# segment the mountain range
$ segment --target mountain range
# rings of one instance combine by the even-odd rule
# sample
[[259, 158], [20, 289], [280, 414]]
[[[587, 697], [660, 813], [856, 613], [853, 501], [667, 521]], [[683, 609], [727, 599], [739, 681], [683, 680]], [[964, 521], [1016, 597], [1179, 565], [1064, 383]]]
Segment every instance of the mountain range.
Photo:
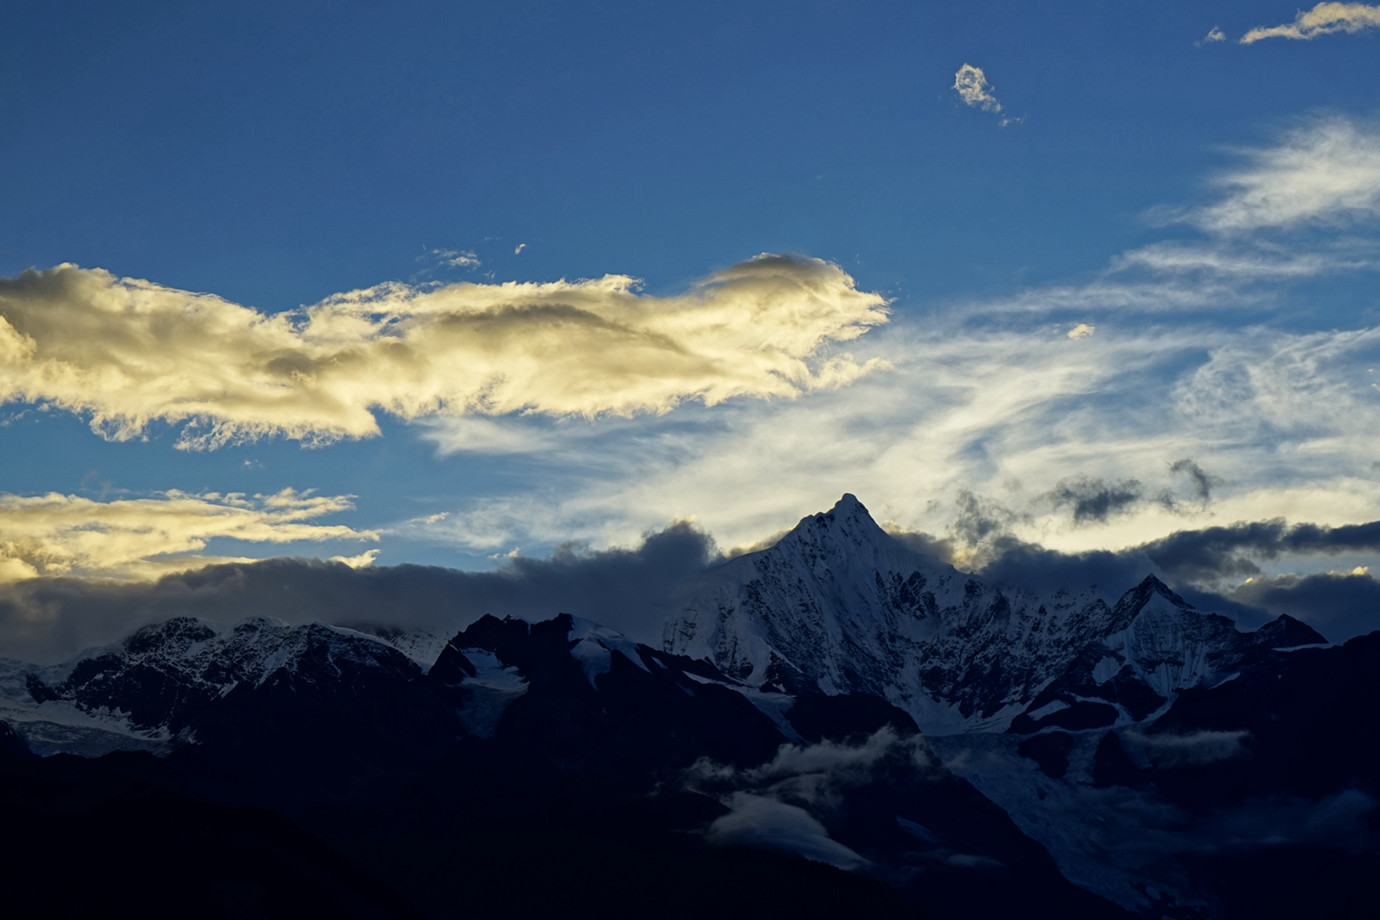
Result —
[[[1050, 593], [986, 582], [892, 539], [849, 494], [830, 511], [808, 517], [771, 547], [724, 561], [667, 589], [674, 602], [633, 637], [552, 607], [550, 619], [517, 619], [499, 610], [444, 634], [365, 624], [291, 626], [247, 611], [236, 624], [179, 615], [56, 665], [0, 659], [0, 750], [6, 814], [26, 848], [13, 866], [17, 904], [76, 912], [124, 901], [144, 914], [173, 913], [191, 897], [223, 916], [281, 916], [328, 907], [347, 916], [497, 916], [597, 902], [601, 915], [732, 916], [865, 910], [883, 916], [952, 917], [1004, 913], [1094, 917], [1374, 916], [1380, 901], [1375, 712], [1380, 712], [1380, 633], [1336, 645], [1288, 615], [1246, 632], [1229, 618], [1197, 609], [1152, 575], [1113, 598], [1077, 585]], [[62, 885], [75, 871], [102, 881], [93, 887]], [[179, 897], [148, 901], [150, 885]]]

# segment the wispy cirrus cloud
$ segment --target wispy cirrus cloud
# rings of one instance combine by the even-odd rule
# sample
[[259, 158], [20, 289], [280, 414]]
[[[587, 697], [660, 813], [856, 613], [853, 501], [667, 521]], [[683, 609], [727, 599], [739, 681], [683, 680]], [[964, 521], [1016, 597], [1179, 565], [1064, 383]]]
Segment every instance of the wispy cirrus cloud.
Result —
[[1371, 231], [1380, 214], [1380, 125], [1373, 120], [1325, 116], [1306, 119], [1262, 147], [1236, 151], [1241, 162], [1211, 178], [1216, 198], [1200, 205], [1154, 207], [1144, 215], [1154, 225], [1184, 224], [1202, 231], [1197, 237], [1153, 242], [1119, 254], [1094, 277], [1073, 283], [1045, 285], [966, 305], [970, 313], [1014, 313], [1058, 315], [1085, 325], [1090, 314], [1148, 317], [1153, 314], [1262, 310], [1284, 302], [1288, 284], [1380, 269], [1380, 242]]
[[1361, 241], [1348, 241], [1321, 249], [1309, 250], [1298, 247], [1259, 242], [1230, 246], [1211, 244], [1175, 242], [1154, 243], [1117, 255], [1107, 274], [1109, 278], [1121, 278], [1140, 270], [1162, 279], [1216, 279], [1231, 283], [1277, 282], [1371, 269], [1380, 266], [1380, 247]]
[[888, 319], [883, 297], [858, 290], [852, 278], [834, 264], [804, 257], [763, 255], [709, 276], [682, 294], [662, 297], [641, 294], [634, 278], [620, 275], [570, 282], [482, 284], [464, 283], [422, 288], [396, 283], [340, 294], [298, 312], [271, 315], [221, 299], [69, 265], [0, 280], [0, 400], [44, 403], [90, 416], [93, 430], [115, 441], [141, 436], [154, 421], [184, 425], [179, 447], [207, 448], [271, 435], [318, 443], [377, 434], [376, 411], [408, 419], [430, 416], [530, 412], [558, 416], [665, 412], [690, 399], [713, 405], [735, 397], [789, 397], [850, 382], [874, 367], [826, 352], [831, 344], [854, 339]]
[[1178, 218], [1211, 234], [1227, 235], [1321, 224], [1335, 225], [1380, 217], [1380, 128], [1369, 122], [1338, 116], [1312, 118], [1282, 136], [1277, 142], [1265, 148], [1243, 151], [1246, 163], [1217, 177], [1216, 183], [1225, 193], [1218, 202], [1181, 212]]
[[1297, 12], [1294, 22], [1268, 27], [1257, 27], [1250, 30], [1239, 39], [1239, 44], [1248, 45], [1265, 39], [1280, 38], [1299, 40], [1311, 40], [1321, 36], [1343, 32], [1351, 34], [1380, 28], [1380, 6], [1355, 3], [1323, 2], [1315, 5], [1312, 9]]
[[[324, 496], [288, 489], [268, 495], [168, 492], [146, 497], [103, 501], [56, 493], [28, 496], [0, 493], [0, 583], [44, 576], [93, 576], [109, 578], [145, 578], [217, 562], [236, 561], [203, 553], [210, 541], [220, 539], [276, 545], [307, 541], [347, 541], [378, 540], [377, 532], [315, 522], [318, 518], [351, 509], [349, 496]], [[367, 553], [344, 560], [365, 565], [373, 556]]]
[[[954, 503], [964, 490], [997, 497], [1021, 512], [1014, 528], [1026, 538], [1070, 551], [1140, 545], [1148, 536], [1211, 524], [1218, 515], [1235, 521], [1285, 516], [1337, 525], [1380, 516], [1380, 490], [1368, 472], [1380, 449], [1380, 403], [1366, 370], [1380, 362], [1380, 331], [1368, 329], [1306, 334], [1260, 329], [1245, 334], [1202, 324], [1100, 327], [1096, 336], [1070, 340], [1059, 325], [977, 332], [956, 319], [907, 332], [897, 328], [873, 345], [892, 367], [841, 392], [822, 393], [791, 404], [747, 405], [627, 426], [583, 425], [559, 431], [525, 418], [493, 420], [505, 433], [487, 439], [517, 453], [530, 438], [526, 462], [541, 470], [541, 492], [493, 496], [408, 527], [413, 535], [490, 550], [580, 536], [598, 543], [624, 543], [670, 519], [692, 518], [727, 546], [748, 544], [794, 523], [803, 510], [827, 507], [845, 490], [860, 494], [876, 514], [912, 529], [943, 533], [959, 510]], [[453, 451], [464, 442], [446, 438], [447, 420], [436, 420], [423, 436]], [[1101, 491], [1069, 485], [1070, 469], [1082, 470], [1087, 483], [1135, 486]], [[1061, 505], [1050, 501], [1060, 482], [1069, 487]], [[1068, 517], [1081, 500], [1086, 510], [1075, 522]]]

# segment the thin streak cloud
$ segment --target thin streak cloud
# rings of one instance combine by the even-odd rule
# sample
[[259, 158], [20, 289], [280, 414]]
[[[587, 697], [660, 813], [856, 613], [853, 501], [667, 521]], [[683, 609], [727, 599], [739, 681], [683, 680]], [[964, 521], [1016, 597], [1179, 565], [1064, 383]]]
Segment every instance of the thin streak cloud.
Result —
[[678, 296], [642, 295], [634, 278], [620, 275], [570, 282], [481, 284], [461, 283], [428, 289], [393, 283], [334, 296], [298, 312], [270, 315], [222, 299], [68, 264], [0, 280], [0, 402], [43, 403], [86, 415], [94, 431], [114, 441], [142, 437], [153, 421], [184, 425], [178, 447], [204, 449], [274, 435], [316, 443], [376, 435], [378, 410], [405, 419], [526, 412], [557, 416], [664, 413], [691, 399], [711, 406], [736, 397], [785, 397], [846, 384], [879, 366], [827, 353], [829, 345], [854, 339], [888, 319], [883, 297], [856, 289], [853, 279], [835, 264], [803, 257], [763, 255], [706, 277]]
[[[1070, 341], [1061, 327], [977, 333], [957, 319], [918, 331], [895, 328], [872, 344], [892, 367], [850, 388], [778, 405], [751, 403], [628, 427], [600, 424], [559, 431], [524, 418], [494, 420], [504, 430], [483, 439], [515, 452], [526, 442], [544, 488], [473, 501], [446, 514], [399, 525], [411, 537], [489, 550], [579, 538], [601, 545], [625, 544], [668, 520], [692, 518], [726, 546], [748, 545], [795, 522], [803, 509], [828, 507], [845, 490], [866, 496], [874, 513], [907, 529], [943, 533], [955, 515], [954, 498], [966, 489], [1014, 508], [1011, 526], [1023, 539], [1071, 552], [1142, 545], [1152, 537], [1229, 520], [1302, 519], [1336, 527], [1380, 517], [1380, 489], [1368, 471], [1380, 448], [1380, 410], [1365, 371], [1379, 363], [1380, 331], [1368, 329], [1303, 334], [1261, 329], [1240, 333], [1202, 325], [1099, 329], [1097, 335]], [[1118, 487], [1103, 505], [1089, 488], [1050, 501], [1071, 470]], [[445, 451], [455, 451], [465, 438], [446, 435], [450, 420], [438, 420], [423, 433]]]
[[1355, 3], [1324, 2], [1316, 4], [1311, 10], [1297, 12], [1294, 22], [1270, 27], [1257, 27], [1250, 30], [1239, 39], [1239, 44], [1248, 45], [1265, 39], [1278, 38], [1297, 40], [1311, 40], [1321, 36], [1343, 32], [1352, 34], [1380, 28], [1380, 6]]

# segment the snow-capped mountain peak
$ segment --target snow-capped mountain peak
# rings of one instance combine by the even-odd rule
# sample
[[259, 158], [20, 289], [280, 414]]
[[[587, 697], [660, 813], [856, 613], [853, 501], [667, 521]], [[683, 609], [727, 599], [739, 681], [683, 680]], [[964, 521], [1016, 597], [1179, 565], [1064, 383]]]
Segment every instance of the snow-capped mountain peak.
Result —
[[[1183, 689], [1225, 679], [1248, 651], [1277, 637], [1251, 638], [1227, 618], [1197, 610], [1152, 574], [1108, 607], [1093, 591], [1061, 591], [1046, 598], [1022, 589], [992, 585], [909, 548], [882, 531], [855, 496], [845, 495], [830, 511], [806, 517], [773, 547], [727, 561], [686, 587], [678, 611], [664, 623], [664, 650], [706, 660], [744, 684], [801, 695], [859, 693], [879, 696], [907, 712], [930, 733], [1006, 728], [1014, 718], [1056, 684], [1081, 688], [1133, 679], [1153, 712]], [[1297, 645], [1312, 640], [1303, 630], [1286, 630]], [[1109, 709], [1106, 720], [1132, 717]]]

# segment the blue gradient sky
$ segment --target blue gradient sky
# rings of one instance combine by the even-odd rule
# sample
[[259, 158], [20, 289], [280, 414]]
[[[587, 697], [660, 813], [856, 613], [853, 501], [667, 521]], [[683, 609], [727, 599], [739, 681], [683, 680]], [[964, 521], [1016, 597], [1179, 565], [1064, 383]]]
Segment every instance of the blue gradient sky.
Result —
[[[1380, 7], [1343, 4], [1344, 20], [1302, 19], [1294, 4], [1173, 2], [1006, 4], [736, 2], [675, 7], [641, 3], [170, 4], [29, 3], [6, 13], [0, 51], [0, 309], [16, 335], [0, 351], [0, 576], [145, 576], [217, 559], [311, 554], [486, 568], [510, 552], [543, 557], [568, 540], [595, 548], [635, 544], [644, 533], [689, 518], [726, 548], [753, 544], [853, 491], [885, 522], [949, 538], [959, 560], [978, 561], [994, 533], [1068, 552], [1128, 548], [1182, 531], [1276, 519], [1334, 527], [1380, 520], [1380, 301]], [[266, 358], [256, 339], [206, 333], [221, 349], [156, 331], [228, 315], [304, 324], [305, 308], [388, 282], [369, 303], [431, 304], [464, 282], [496, 336], [427, 350], [426, 385], [399, 384], [422, 359], [384, 360], [384, 326], [356, 334], [358, 395], [312, 390], [292, 428], [268, 402], [238, 409], [238, 428], [186, 447], [226, 418], [213, 392], [191, 419], [155, 408], [116, 424], [139, 349], [111, 356], [112, 327], [84, 319], [117, 290], [162, 291], [161, 319], [122, 315], [167, 362], [147, 380], [169, 406], [200, 377], [224, 379], [227, 394]], [[536, 343], [565, 335], [558, 311], [607, 275], [628, 275], [638, 334], [668, 348], [613, 379], [626, 337], [572, 341], [561, 375]], [[492, 360], [535, 363], [531, 384], [503, 403], [445, 401], [449, 377]], [[1374, 549], [1259, 556], [1253, 577], [1365, 572]], [[692, 334], [654, 318], [724, 283], [730, 269], [745, 279]], [[783, 350], [766, 370], [741, 377], [760, 353], [733, 338], [757, 327]], [[851, 305], [807, 323], [790, 299], [806, 289]], [[954, 83], [963, 64], [982, 69], [988, 101], [963, 99]], [[699, 361], [678, 384], [643, 393], [674, 355]], [[337, 427], [350, 397], [376, 420], [377, 431]], [[397, 385], [416, 403], [405, 410], [370, 404], [368, 393]], [[54, 297], [72, 308], [59, 329], [34, 332]], [[416, 334], [431, 349], [460, 314], [446, 314]], [[326, 365], [278, 378], [288, 389]], [[769, 272], [759, 253], [794, 254]], [[1256, 26], [1285, 32], [1241, 43]]]

